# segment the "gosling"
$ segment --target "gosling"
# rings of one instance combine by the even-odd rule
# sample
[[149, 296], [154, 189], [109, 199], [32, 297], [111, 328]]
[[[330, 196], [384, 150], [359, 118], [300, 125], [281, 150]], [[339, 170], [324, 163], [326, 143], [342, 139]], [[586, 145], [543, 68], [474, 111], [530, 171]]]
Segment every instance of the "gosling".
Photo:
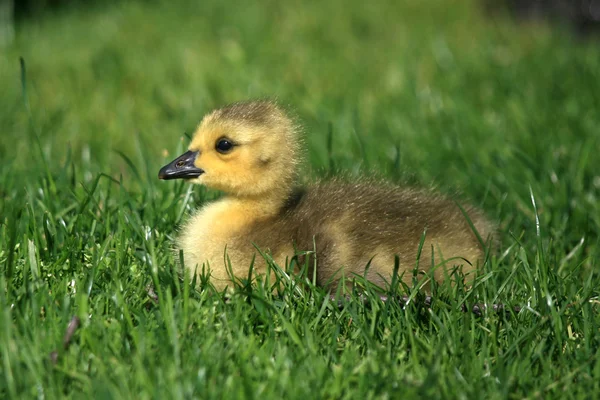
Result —
[[399, 258], [399, 277], [411, 286], [416, 265], [420, 273], [426, 273], [423, 285], [427, 284], [428, 277], [439, 282], [447, 278], [456, 266], [469, 276], [484, 260], [486, 245], [493, 235], [496, 227], [477, 209], [467, 204], [461, 208], [453, 201], [439, 194], [368, 180], [351, 183], [335, 179], [300, 188], [297, 183], [301, 147], [300, 128], [277, 103], [261, 100], [235, 103], [213, 111], [204, 117], [195, 132], [188, 151], [160, 169], [159, 179], [182, 179], [224, 192], [225, 196], [200, 208], [185, 224], [178, 239], [178, 247], [183, 250], [185, 268], [192, 274], [206, 268], [210, 271], [210, 280], [218, 291], [232, 286], [232, 279], [247, 278], [254, 259], [254, 275], [265, 275], [268, 262], [258, 253], [257, 248], [270, 255], [275, 263], [285, 269], [286, 264], [295, 254], [298, 267], [308, 266], [308, 277], [316, 277], [316, 284], [326, 287], [335, 287], [344, 277], [350, 278], [356, 274], [383, 288], [391, 282], [395, 266], [395, 257]]

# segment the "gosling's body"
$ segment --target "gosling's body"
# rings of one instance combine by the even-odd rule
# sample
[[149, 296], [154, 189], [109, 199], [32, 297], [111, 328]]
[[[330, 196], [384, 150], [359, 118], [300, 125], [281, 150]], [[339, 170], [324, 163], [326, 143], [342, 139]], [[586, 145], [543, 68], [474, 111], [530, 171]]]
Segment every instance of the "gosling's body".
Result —
[[[254, 257], [255, 274], [265, 273], [266, 264], [254, 246], [270, 253], [275, 261], [283, 268], [296, 252], [316, 251], [316, 276], [318, 285], [334, 285], [339, 279], [357, 274], [382, 287], [392, 278], [395, 254], [400, 258], [400, 273], [407, 284], [411, 282], [421, 239], [425, 231], [425, 240], [420, 257], [419, 270], [430, 271], [433, 253], [435, 280], [442, 280], [454, 266], [460, 265], [465, 273], [472, 271], [484, 258], [484, 249], [459, 207], [452, 201], [438, 194], [422, 190], [400, 188], [391, 184], [368, 181], [349, 183], [338, 180], [315, 184], [306, 188], [297, 188], [295, 176], [300, 146], [297, 127], [276, 104], [265, 101], [233, 104], [209, 114], [198, 127], [189, 152], [161, 170], [161, 178], [179, 177], [185, 169], [184, 177], [226, 192], [226, 196], [201, 208], [185, 225], [177, 242], [184, 253], [185, 266], [192, 272], [201, 271], [203, 265], [210, 267], [212, 284], [219, 290], [231, 285], [229, 261], [234, 277], [245, 278]], [[476, 208], [462, 205], [481, 238], [488, 239], [496, 228]], [[184, 159], [196, 175], [184, 166], [178, 169]], [[228, 141], [233, 146], [224, 151], [223, 141]], [[312, 268], [314, 259], [307, 263]]]

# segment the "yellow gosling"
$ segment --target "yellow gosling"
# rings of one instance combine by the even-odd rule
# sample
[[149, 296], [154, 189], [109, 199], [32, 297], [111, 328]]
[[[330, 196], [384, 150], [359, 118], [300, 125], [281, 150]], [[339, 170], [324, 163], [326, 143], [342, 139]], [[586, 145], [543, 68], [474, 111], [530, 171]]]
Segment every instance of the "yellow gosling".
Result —
[[[420, 259], [420, 270], [430, 272], [432, 252], [437, 266], [432, 275], [440, 282], [457, 265], [466, 273], [472, 272], [484, 258], [484, 249], [459, 207], [450, 199], [430, 191], [399, 187], [391, 184], [364, 180], [354, 183], [333, 180], [314, 184], [304, 188], [297, 186], [297, 170], [301, 155], [301, 141], [298, 127], [276, 103], [262, 100], [231, 104], [206, 115], [195, 132], [188, 151], [160, 170], [159, 179], [184, 179], [225, 193], [225, 197], [201, 207], [185, 224], [178, 241], [179, 248], [183, 249], [185, 266], [190, 272], [201, 271], [203, 266], [210, 267], [212, 284], [219, 290], [232, 285], [224, 255], [226, 250], [235, 277], [246, 278], [255, 254], [255, 273], [266, 273], [266, 264], [253, 245], [270, 253], [280, 267], [297, 252], [316, 250], [317, 267], [316, 275], [319, 286], [336, 285], [341, 277], [357, 274], [382, 287], [391, 281], [395, 255], [399, 256], [402, 279], [410, 285], [422, 235], [427, 232]], [[486, 240], [492, 237], [496, 227], [479, 210], [469, 205], [463, 207], [481, 237]], [[312, 267], [312, 258], [307, 264]]]

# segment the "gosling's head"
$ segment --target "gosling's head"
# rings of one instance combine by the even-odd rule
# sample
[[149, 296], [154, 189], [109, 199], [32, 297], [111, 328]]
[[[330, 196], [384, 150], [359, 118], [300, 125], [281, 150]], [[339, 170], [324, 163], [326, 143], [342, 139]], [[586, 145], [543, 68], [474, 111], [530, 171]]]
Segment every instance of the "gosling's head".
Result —
[[299, 156], [299, 136], [297, 127], [279, 105], [269, 101], [256, 101], [236, 103], [214, 111], [205, 116], [196, 130], [187, 152], [159, 170], [159, 179], [176, 179], [180, 178], [240, 197], [252, 197], [273, 194], [288, 191], [294, 180]]

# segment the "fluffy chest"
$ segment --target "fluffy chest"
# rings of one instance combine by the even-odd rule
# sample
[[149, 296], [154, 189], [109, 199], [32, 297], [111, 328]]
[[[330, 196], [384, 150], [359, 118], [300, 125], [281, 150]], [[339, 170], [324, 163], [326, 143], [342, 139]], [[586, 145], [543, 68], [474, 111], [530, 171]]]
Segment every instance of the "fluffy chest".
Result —
[[252, 220], [239, 209], [233, 209], [224, 201], [210, 204], [197, 211], [190, 219], [184, 227], [180, 238], [184, 249], [191, 249], [196, 248], [198, 252], [206, 252], [209, 248], [220, 245], [222, 253], [224, 246], [230, 243], [234, 237], [238, 236], [247, 229], [252, 224]]
[[225, 261], [225, 251], [234, 266], [243, 266], [248, 269], [255, 251], [252, 242], [252, 227], [265, 215], [259, 210], [253, 209], [251, 205], [241, 204], [235, 201], [225, 199], [218, 202], [208, 204], [193, 215], [183, 229], [179, 238], [179, 246], [184, 252], [185, 263], [188, 268], [202, 267], [207, 261], [212, 270], [221, 269], [227, 265]]

